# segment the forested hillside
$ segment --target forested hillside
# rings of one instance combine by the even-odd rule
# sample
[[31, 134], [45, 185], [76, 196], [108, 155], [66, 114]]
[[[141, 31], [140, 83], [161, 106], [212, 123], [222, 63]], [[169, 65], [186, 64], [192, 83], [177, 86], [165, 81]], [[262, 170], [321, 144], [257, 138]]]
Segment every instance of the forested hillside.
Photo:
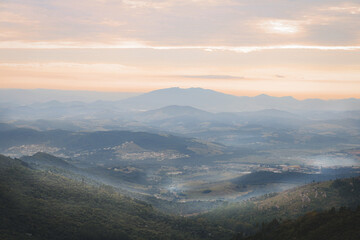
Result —
[[[336, 180], [319, 183], [313, 183], [277, 194], [268, 194], [261, 197], [238, 203], [228, 204], [210, 212], [193, 217], [183, 217], [166, 215], [157, 211], [149, 204], [123, 195], [110, 186], [100, 184], [90, 185], [86, 182], [68, 178], [59, 172], [48, 169], [41, 170], [33, 168], [22, 160], [10, 158], [0, 155], [0, 239], [125, 239], [241, 239], [247, 236], [249, 240], [256, 239], [322, 239], [317, 236], [326, 236], [327, 228], [334, 232], [330, 239], [341, 239], [339, 234], [344, 233], [348, 240], [353, 238], [358, 233], [359, 209], [355, 212], [347, 208], [356, 209], [360, 202], [360, 177]], [[341, 208], [337, 213], [334, 208]]]
[[243, 232], [246, 234], [252, 234], [259, 230], [262, 224], [271, 222], [275, 218], [281, 220], [290, 219], [294, 219], [311, 211], [321, 211], [328, 210], [332, 208], [348, 207], [355, 208], [360, 204], [360, 177], [341, 179], [317, 183], [313, 183], [279, 193], [267, 194], [260, 197], [251, 199], [247, 201], [229, 204], [199, 216], [196, 218], [205, 219], [218, 224], [226, 228], [239, 232]]
[[286, 240], [284, 239], [290, 240], [292, 239], [301, 240], [357, 240], [360, 236], [360, 208], [358, 207], [356, 211], [346, 208], [340, 208], [337, 212], [334, 207], [331, 210], [323, 212], [310, 212], [303, 216], [295, 220], [289, 220], [281, 222], [281, 223], [276, 219], [269, 223], [262, 226], [262, 230], [253, 236], [245, 237], [242, 233], [238, 233], [234, 238], [234, 240]]
[[179, 217], [174, 217], [162, 214], [154, 210], [151, 205], [124, 196], [114, 191], [111, 187], [105, 186], [98, 187], [87, 185], [79, 181], [75, 181], [48, 171], [33, 170], [25, 163], [20, 160], [8, 158], [0, 155], [0, 239], [122, 239], [227, 239], [231, 237], [232, 233], [219, 227], [212, 226], [206, 223]]

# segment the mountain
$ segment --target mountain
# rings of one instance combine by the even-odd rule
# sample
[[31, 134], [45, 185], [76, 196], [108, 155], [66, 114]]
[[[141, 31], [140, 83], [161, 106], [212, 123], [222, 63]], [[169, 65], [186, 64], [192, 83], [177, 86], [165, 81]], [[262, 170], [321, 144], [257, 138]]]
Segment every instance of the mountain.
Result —
[[2, 118], [6, 119], [21, 120], [39, 120], [39, 119], [56, 121], [69, 119], [73, 120], [76, 119], [80, 119], [107, 118], [116, 116], [118, 113], [116, 103], [114, 106], [114, 102], [107, 101], [107, 102], [102, 101], [98, 101], [89, 103], [77, 101], [66, 101], [62, 102], [54, 100], [50, 101], [40, 102], [15, 106], [0, 106], [0, 111], [4, 111]]
[[168, 106], [158, 109], [152, 110], [142, 113], [138, 115], [143, 118], [143, 121], [147, 121], [162, 120], [166, 119], [183, 118], [187, 117], [188, 118], [193, 118], [201, 120], [211, 119], [214, 115], [213, 114], [193, 107], [188, 106], [184, 106], [170, 105], [172, 106]]
[[[160, 110], [163, 115], [173, 115], [177, 112], [176, 116], [183, 115], [190, 115], [190, 111], [194, 113], [194, 109], [190, 110], [189, 108], [196, 108], [198, 111], [194, 116], [210, 117], [210, 114], [200, 113], [199, 111], [206, 111], [212, 113], [231, 113], [248, 112], [244, 115], [250, 116], [254, 119], [255, 115], [251, 116], [250, 112], [269, 111], [267, 112], [262, 112], [259, 118], [263, 116], [270, 117], [285, 117], [279, 113], [274, 111], [282, 111], [290, 113], [295, 113], [299, 116], [313, 120], [339, 118], [359, 118], [360, 103], [360, 99], [350, 99], [328, 100], [315, 99], [299, 100], [292, 97], [274, 97], [262, 94], [254, 97], [241, 97], [222, 93], [211, 90], [199, 88], [190, 88], [186, 89], [178, 88], [170, 88], [157, 90], [121, 100], [115, 101], [106, 101], [100, 100], [92, 102], [78, 101], [70, 101], [70, 98], [64, 101], [53, 100], [44, 102], [25, 101], [20, 105], [15, 105], [0, 99], [0, 119], [2, 122], [48, 120], [55, 122], [53, 123], [48, 122], [45, 124], [52, 128], [58, 126], [73, 130], [74, 129], [80, 130], [83, 129], [81, 125], [86, 125], [86, 121], [101, 121], [104, 123], [116, 125], [119, 127], [125, 127], [129, 126], [134, 114], [141, 120], [146, 120], [146, 116], [155, 114], [159, 115]], [[72, 121], [73, 125], [66, 125], [63, 121]], [[140, 113], [154, 110], [154, 112], [144, 113], [142, 119]], [[41, 128], [41, 124], [35, 124], [37, 128]], [[49, 100], [53, 99], [49, 93]], [[22, 95], [17, 95], [20, 99]]]
[[[231, 112], [258, 111], [268, 109], [274, 109], [291, 112], [311, 112], [360, 111], [360, 99], [351, 98], [351, 99], [328, 100], [314, 99], [298, 100], [290, 96], [284, 97], [275, 97], [263, 94], [254, 97], [238, 96], [231, 95], [207, 89], [197, 88], [190, 88], [186, 89], [178, 88], [168, 88], [153, 91], [139, 95], [137, 94], [111, 93], [112, 97], [100, 97], [102, 93], [96, 94], [92, 92], [72, 92], [49, 90], [0, 90], [0, 117], [6, 119], [48, 119], [85, 118], [117, 117], [125, 112], [138, 111], [145, 111], [157, 109], [169, 106], [188, 106], [211, 112]], [[88, 95], [93, 101], [83, 97]], [[39, 99], [37, 102], [32, 99]], [[22, 104], [13, 104], [17, 102]]]
[[276, 219], [267, 224], [264, 224], [259, 232], [252, 236], [247, 237], [242, 234], [244, 233], [239, 233], [232, 239], [237, 240], [256, 240], [279, 239], [317, 240], [357, 240], [360, 235], [360, 207], [355, 210], [342, 207], [337, 211], [333, 207], [331, 210], [319, 212], [310, 212], [294, 220], [290, 220], [280, 221]]
[[265, 110], [245, 112], [236, 113], [236, 117], [232, 117], [231, 119], [236, 121], [241, 124], [246, 125], [244, 124], [259, 125], [264, 127], [281, 128], [297, 128], [301, 126], [305, 126], [311, 122], [306, 118], [297, 114], [291, 113], [286, 111], [274, 109], [263, 109]]
[[40, 167], [41, 168], [45, 167], [50, 168], [54, 167], [73, 171], [77, 171], [77, 168], [65, 160], [46, 153], [40, 152], [39, 152], [31, 156], [25, 156], [21, 157], [21, 160], [31, 165], [35, 165]]
[[0, 102], [6, 102], [19, 105], [38, 103], [52, 101], [69, 102], [74, 101], [93, 102], [98, 100], [109, 101], [116, 101], [130, 97], [136, 96], [140, 94], [138, 93], [114, 92], [83, 91], [65, 90], [43, 89], [0, 89]]
[[316, 99], [298, 100], [290, 96], [284, 97], [274, 97], [263, 94], [255, 97], [240, 97], [222, 93], [211, 90], [199, 88], [190, 88], [186, 89], [178, 88], [169, 88], [157, 90], [137, 96], [120, 101], [119, 104], [127, 109], [134, 110], [148, 110], [160, 108], [172, 105], [189, 106], [212, 112], [230, 112], [253, 111], [257, 111], [267, 109], [275, 109], [293, 112], [296, 111], [345, 111], [360, 110], [360, 99], [354, 99], [326, 100]]
[[183, 135], [184, 134], [195, 131], [202, 131], [210, 128], [216, 126], [227, 126], [227, 124], [217, 120], [219, 119], [215, 114], [198, 109], [193, 107], [172, 105], [173, 106], [167, 106], [159, 109], [151, 110], [145, 112], [141, 112], [134, 114], [132, 119], [137, 122], [141, 123], [145, 126], [149, 127], [163, 131], [171, 132]]
[[[19, 128], [0, 132], [0, 152], [7, 154], [11, 154], [14, 156], [31, 155], [37, 152], [46, 152], [59, 156], [79, 158], [88, 161], [92, 160], [97, 161], [104, 161], [126, 159], [131, 160], [153, 158], [178, 159], [187, 158], [191, 156], [199, 155], [200, 150], [203, 149], [207, 152], [212, 149], [216, 149], [215, 145], [209, 145], [190, 138], [179, 137], [171, 135], [149, 133], [143, 132], [119, 131], [74, 132], [61, 130], [38, 131], [32, 129]], [[134, 143], [143, 151], [135, 154], [127, 148], [123, 147], [130, 143]], [[193, 150], [198, 149], [198, 151]]]
[[170, 105], [189, 106], [207, 111], [219, 111], [220, 109], [224, 109], [221, 111], [227, 111], [236, 108], [238, 103], [239, 97], [218, 92], [211, 90], [199, 88], [191, 88], [187, 89], [177, 88], [170, 88], [164, 89], [157, 90], [134, 97], [123, 100], [119, 102], [121, 105], [125, 106], [130, 109], [143, 110], [148, 110], [160, 108], [165, 107]]
[[[263, 94], [255, 97], [239, 97], [201, 88], [168, 88], [154, 91], [120, 101], [99, 101], [88, 103], [76, 101], [67, 102], [53, 101], [16, 106], [0, 104], [0, 122], [8, 124], [0, 126], [0, 130], [10, 130], [15, 127], [24, 128], [30, 128], [43, 131], [60, 129], [78, 133], [71, 137], [80, 139], [80, 132], [89, 131], [113, 131], [111, 130], [176, 134], [184, 137], [197, 138], [207, 142], [217, 142], [225, 145], [237, 147], [267, 147], [271, 148], [290, 147], [298, 148], [299, 146], [313, 148], [324, 147], [328, 145], [355, 144], [359, 143], [360, 121], [360, 99], [327, 100], [311, 99], [299, 101], [291, 97], [274, 97]], [[55, 153], [55, 149], [48, 151], [37, 149], [26, 154], [33, 154], [40, 151]], [[89, 134], [83, 134], [87, 137], [93, 137]], [[15, 151], [2, 153], [12, 154]], [[0, 135], [0, 151], [2, 146]], [[56, 144], [60, 149], [62, 144]], [[84, 143], [88, 140], [81, 138]], [[6, 139], [4, 144], [9, 145]], [[26, 133], [23, 139], [27, 139]], [[138, 144], [141, 148], [147, 148]], [[64, 135], [59, 131], [60, 136]], [[12, 141], [12, 137], [7, 140]]]
[[16, 128], [13, 124], [0, 123], [0, 131], [4, 131], [9, 130]]
[[35, 239], [39, 240], [46, 239], [63, 240], [70, 239], [75, 240], [126, 239], [194, 239], [229, 239], [232, 233], [231, 231], [219, 228], [211, 224], [163, 214], [153, 209], [151, 205], [141, 201], [132, 199], [117, 192], [111, 187], [104, 185], [92, 186], [80, 181], [76, 181], [63, 176], [47, 171], [32, 170], [21, 160], [13, 159], [0, 155], [0, 239], [14, 240], [19, 239]]
[[213, 113], [201, 110], [193, 107], [185, 106], [178, 106], [174, 105], [161, 108], [138, 113], [133, 115], [133, 120], [150, 127], [179, 134], [183, 134], [197, 132], [208, 132], [208, 131], [225, 129], [225, 130], [237, 128], [238, 126], [250, 124], [266, 127], [294, 128], [310, 123], [307, 119], [301, 116], [291, 113], [274, 109], [268, 109], [250, 112], [228, 113]]
[[[358, 232], [359, 212], [344, 208], [343, 206], [354, 209], [360, 202], [360, 177], [341, 179], [319, 183], [313, 183], [277, 194], [269, 194], [243, 202], [225, 204], [221, 207], [210, 212], [187, 218], [166, 215], [155, 210], [150, 204], [124, 196], [119, 190], [103, 184], [90, 185], [86, 182], [73, 179], [51, 171], [35, 170], [22, 160], [14, 159], [0, 155], [0, 239], [7, 239], [89, 239], [222, 239], [243, 239], [245, 234], [248, 240], [257, 239], [292, 239], [295, 235], [297, 239], [354, 239]], [[40, 161], [66, 165], [63, 160], [39, 152], [34, 157]], [[330, 208], [340, 208], [339, 212]], [[323, 237], [333, 232], [328, 238]]]
[[227, 226], [232, 229], [239, 229], [236, 231], [245, 231], [249, 233], [253, 232], [261, 222], [271, 222], [274, 218], [281, 219], [293, 219], [303, 215], [310, 211], [326, 211], [332, 208], [348, 207], [355, 208], [360, 204], [360, 177], [352, 177], [354, 178], [340, 179], [330, 181], [313, 183], [281, 192], [269, 194], [242, 202], [234, 203], [228, 205], [198, 216], [200, 218], [204, 218], [210, 221], [215, 222], [221, 225]]

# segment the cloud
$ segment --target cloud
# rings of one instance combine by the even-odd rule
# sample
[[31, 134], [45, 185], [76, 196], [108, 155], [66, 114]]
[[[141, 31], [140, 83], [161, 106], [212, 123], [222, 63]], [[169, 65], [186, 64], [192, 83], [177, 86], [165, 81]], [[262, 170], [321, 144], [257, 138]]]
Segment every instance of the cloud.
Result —
[[3, 30], [5, 31], [1, 31], [0, 34], [0, 38], [5, 39], [17, 38], [21, 36], [21, 33], [17, 32], [19, 31]]
[[306, 82], [323, 83], [338, 84], [338, 85], [347, 84], [358, 84], [356, 85], [360, 84], [360, 81], [356, 80], [344, 80], [340, 81], [338, 80], [330, 80], [326, 79], [320, 80], [322, 79], [318, 79], [316, 80], [306, 80]]
[[360, 14], [360, 5], [358, 4], [355, 5], [355, 4], [344, 3], [337, 6], [332, 6], [321, 9], [321, 10], [329, 12], [334, 12], [350, 14], [354, 15], [359, 14]]
[[[31, 0], [0, 1], [0, 52], [2, 84], [11, 85], [15, 78], [21, 84], [37, 85], [33, 83], [39, 77], [43, 78], [43, 84], [51, 77], [69, 79], [69, 85], [81, 80], [86, 87], [90, 78], [95, 87], [103, 87], [101, 81], [107, 81], [108, 88], [130, 86], [137, 89], [143, 85], [165, 87], [180, 83], [189, 88], [194, 84], [205, 87], [209, 84], [221, 88], [224, 84], [229, 91], [258, 89], [262, 80], [278, 84], [272, 88], [283, 87], [279, 91], [291, 91], [303, 82], [296, 80], [302, 77], [309, 80], [328, 79], [336, 81], [357, 79], [360, 59], [360, 25], [359, 2], [355, 0], [304, 0], [300, 1], [286, 0], [267, 1], [223, 0], [69, 0], [56, 1]], [[317, 88], [315, 82], [304, 87], [304, 91], [322, 91], [322, 87]], [[346, 91], [352, 92], [358, 89], [347, 85]], [[282, 79], [278, 73], [284, 74], [286, 78]], [[99, 64], [87, 64], [83, 62], [91, 62]], [[60, 80], [53, 83], [62, 84]], [[314, 73], [319, 67], [321, 71]]]
[[238, 80], [243, 79], [245, 78], [240, 76], [222, 75], [181, 75], [176, 77], [179, 77], [184, 78], [201, 79], [215, 79], [232, 80]]
[[242, 4], [238, 2], [240, 1], [228, 0], [189, 0], [185, 1], [181, 0], [144, 0], [123, 0], [122, 2], [126, 5], [131, 8], [146, 8], [155, 9], [174, 8], [182, 6], [190, 5], [191, 6], [213, 6], [236, 5], [240, 5]]
[[17, 24], [32, 25], [38, 23], [38, 21], [36, 20], [29, 19], [18, 14], [11, 12], [0, 11], [0, 23], [6, 23]]
[[105, 72], [122, 73], [132, 73], [137, 71], [136, 67], [121, 65], [123, 64], [96, 63], [87, 63], [65, 62], [48, 62], [44, 63], [38, 62], [33, 62], [29, 63], [0, 63], [0, 68], [19, 69], [23, 71], [50, 71], [59, 72], [63, 71], [78, 72], [100, 72], [107, 73]]
[[105, 18], [103, 21], [99, 22], [100, 23], [98, 24], [105, 25], [113, 27], [118, 27], [126, 24], [126, 23], [118, 21], [116, 21], [109, 19]]
[[270, 20], [266, 20], [259, 23], [260, 28], [262, 28], [265, 32], [269, 33], [282, 34], [295, 34], [301, 31], [302, 31], [302, 25], [305, 23], [303, 21], [285, 20], [277, 19], [274, 19]]
[[[335, 6], [333, 1], [324, 0], [318, 1], [267, 1], [263, 0], [251, 1], [225, 0], [190, 0], [186, 1], [176, 0], [125, 0], [121, 1], [111, 0], [81, 0], [73, 1], [67, 0], [57, 1], [20, 0], [16, 1], [4, 1], [0, 15], [0, 32], [17, 32], [7, 36], [5, 40], [11, 40], [15, 42], [49, 42], [54, 41], [61, 42], [80, 42], [88, 46], [92, 41], [99, 42], [115, 42], [119, 40], [146, 42], [146, 45], [157, 46], [181, 45], [194, 46], [246, 46], [251, 44], [256, 46], [291, 45], [330, 45], [333, 37], [339, 36], [339, 26], [343, 26], [340, 35], [348, 36], [346, 40], [338, 37], [337, 45], [356, 45], [359, 41], [359, 37], [354, 30], [359, 29], [359, 4], [349, 3], [338, 1]], [[340, 13], [350, 13], [345, 18]], [[313, 26], [314, 31], [308, 31]], [[324, 34], [315, 34], [320, 31]]]
[[193, 50], [216, 51], [230, 51], [240, 53], [248, 53], [269, 50], [310, 50], [333, 51], [360, 51], [360, 45], [350, 46], [343, 46], [299, 45], [281, 45], [259, 46], [186, 46], [157, 46], [149, 45], [139, 42], [129, 42], [109, 43], [89, 42], [85, 43], [79, 42], [33, 42], [11, 41], [0, 41], [0, 49], [142, 49], [165, 50]]

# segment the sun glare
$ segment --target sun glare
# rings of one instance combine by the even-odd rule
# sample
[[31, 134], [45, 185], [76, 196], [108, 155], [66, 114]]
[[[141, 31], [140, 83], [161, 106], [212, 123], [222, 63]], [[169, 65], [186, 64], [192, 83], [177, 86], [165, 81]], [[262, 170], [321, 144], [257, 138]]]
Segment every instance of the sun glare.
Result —
[[283, 20], [269, 20], [271, 21], [266, 21], [261, 23], [260, 25], [265, 31], [269, 33], [284, 34], [295, 34], [299, 32], [300, 32], [300, 27], [298, 23], [293, 21]]

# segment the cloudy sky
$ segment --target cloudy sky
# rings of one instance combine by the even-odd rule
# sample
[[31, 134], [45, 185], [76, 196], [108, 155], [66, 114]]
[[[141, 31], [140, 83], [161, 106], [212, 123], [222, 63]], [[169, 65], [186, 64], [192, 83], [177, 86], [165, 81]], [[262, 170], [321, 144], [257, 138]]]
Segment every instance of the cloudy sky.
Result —
[[324, 0], [255, 0], [249, 1], [235, 0], [72, 0], [0, 0], [0, 88], [36, 88], [136, 92], [141, 92], [170, 87], [201, 87], [238, 95], [252, 96], [264, 93], [275, 96], [293, 96], [300, 99], [312, 97], [329, 98], [360, 97], [360, 1]]

